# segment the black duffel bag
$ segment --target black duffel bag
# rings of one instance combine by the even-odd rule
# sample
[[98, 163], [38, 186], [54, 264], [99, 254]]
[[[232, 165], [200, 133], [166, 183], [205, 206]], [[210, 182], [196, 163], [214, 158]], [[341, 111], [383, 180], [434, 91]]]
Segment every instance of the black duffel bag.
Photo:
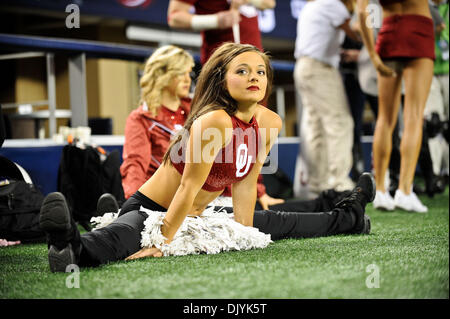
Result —
[[39, 220], [40, 208], [44, 197], [41, 191], [34, 186], [29, 178], [28, 173], [25, 179], [22, 173], [24, 170], [14, 163], [0, 155], [0, 238], [6, 239], [10, 241], [14, 241], [19, 240], [23, 243], [45, 242], [45, 233], [39, 228]]

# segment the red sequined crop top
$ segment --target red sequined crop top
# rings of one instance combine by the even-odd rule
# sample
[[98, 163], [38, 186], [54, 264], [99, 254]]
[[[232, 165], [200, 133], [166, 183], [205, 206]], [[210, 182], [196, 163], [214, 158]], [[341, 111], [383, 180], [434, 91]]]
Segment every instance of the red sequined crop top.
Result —
[[[233, 128], [232, 140], [226, 146], [221, 149], [217, 155], [202, 189], [211, 192], [223, 190], [227, 186], [243, 179], [247, 176], [257, 159], [258, 149], [258, 142], [260, 138], [258, 125], [254, 116], [248, 124], [234, 116], [231, 117]], [[171, 158], [172, 164], [181, 175], [183, 173], [185, 163], [183, 159], [178, 163], [173, 162]], [[177, 153], [181, 156], [181, 150]]]

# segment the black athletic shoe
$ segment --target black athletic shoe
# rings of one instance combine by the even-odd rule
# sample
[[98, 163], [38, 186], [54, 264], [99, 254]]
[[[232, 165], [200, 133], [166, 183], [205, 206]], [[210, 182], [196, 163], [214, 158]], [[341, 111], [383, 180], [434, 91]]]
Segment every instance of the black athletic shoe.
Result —
[[354, 215], [355, 219], [355, 225], [351, 233], [362, 234], [369, 234], [371, 229], [370, 217], [364, 214], [366, 205], [374, 200], [376, 192], [375, 181], [371, 173], [363, 173], [359, 178], [358, 182], [356, 186], [349, 195], [338, 203], [336, 205], [337, 208], [350, 209], [350, 212]]
[[51, 245], [48, 251], [48, 258], [51, 272], [66, 272], [69, 265], [77, 264], [77, 260], [76, 255], [73, 249], [71, 244], [69, 243], [66, 247], [60, 250], [54, 245]]
[[333, 189], [327, 189], [329, 190], [322, 191], [320, 195], [318, 196], [322, 198], [322, 204], [321, 211], [330, 211], [335, 208], [336, 204], [351, 194], [351, 190], [343, 191], [337, 191]]
[[97, 204], [97, 216], [102, 216], [106, 213], [110, 213], [111, 212], [115, 213], [119, 210], [119, 206], [117, 201], [113, 194], [107, 193], [105, 193], [99, 197]]
[[77, 264], [77, 258], [81, 249], [79, 233], [75, 223], [72, 218], [63, 193], [55, 192], [47, 195], [44, 200], [41, 207], [39, 221], [41, 229], [47, 234], [48, 252], [48, 257], [50, 268], [52, 272], [65, 272], [68, 265], [73, 264]]

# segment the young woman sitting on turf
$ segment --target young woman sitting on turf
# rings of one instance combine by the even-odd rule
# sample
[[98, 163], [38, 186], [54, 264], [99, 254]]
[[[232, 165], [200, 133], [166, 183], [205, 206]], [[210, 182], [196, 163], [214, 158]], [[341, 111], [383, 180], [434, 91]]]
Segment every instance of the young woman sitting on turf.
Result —
[[[140, 80], [141, 94], [139, 105], [127, 118], [125, 129], [125, 141], [123, 149], [123, 162], [121, 166], [122, 183], [126, 200], [132, 196], [156, 171], [159, 167], [172, 139], [184, 124], [190, 111], [191, 100], [188, 95], [191, 84], [191, 74], [194, 63], [192, 56], [184, 49], [171, 45], [167, 45], [159, 48], [150, 56], [145, 65], [143, 74]], [[283, 200], [269, 196], [265, 191], [265, 187], [259, 177], [257, 187], [257, 197], [256, 210], [265, 209], [302, 212], [323, 211], [331, 210], [334, 206], [345, 194], [331, 190], [323, 191], [316, 200], [302, 201], [295, 199]], [[116, 212], [119, 208], [119, 204], [111, 194], [104, 194], [99, 198], [97, 211], [100, 216], [107, 212]], [[231, 206], [229, 197], [222, 196], [212, 204]], [[230, 196], [231, 191], [228, 185], [222, 195]]]
[[[172, 244], [188, 246], [195, 236], [184, 236], [184, 242], [177, 241], [178, 236], [194, 230], [184, 223], [189, 216], [201, 216], [208, 204], [220, 195], [226, 185], [232, 184], [233, 218], [231, 225], [223, 219], [223, 223], [216, 223], [210, 218], [205, 218], [204, 228], [196, 234], [222, 251], [225, 244], [220, 236], [228, 231], [227, 241], [237, 237], [256, 244], [237, 248], [242, 249], [265, 246], [271, 241], [262, 235], [269, 234], [272, 240], [291, 237], [296, 238], [323, 236], [345, 233], [369, 233], [370, 221], [364, 213], [365, 205], [374, 198], [374, 181], [370, 174], [363, 174], [354, 190], [329, 212], [299, 213], [267, 211], [255, 211], [257, 178], [267, 155], [281, 127], [281, 119], [277, 114], [258, 104], [269, 93], [273, 74], [268, 56], [251, 45], [227, 43], [217, 49], [202, 69], [192, 103], [191, 112], [184, 126], [184, 133], [176, 139], [167, 152], [161, 165], [152, 177], [141, 186], [138, 191], [125, 202], [117, 219], [105, 227], [80, 235], [71, 216], [62, 194], [52, 193], [47, 196], [41, 209], [40, 227], [48, 234], [49, 260], [51, 271], [64, 271], [67, 265], [96, 266], [113, 261], [168, 255]], [[189, 217], [191, 224], [199, 219]]]
[[[123, 149], [123, 162], [121, 166], [122, 183], [126, 200], [135, 193], [144, 182], [150, 178], [161, 164], [164, 155], [170, 144], [171, 139], [184, 124], [190, 111], [191, 100], [188, 95], [191, 84], [191, 73], [194, 66], [194, 61], [191, 55], [184, 49], [171, 45], [167, 45], [159, 48], [150, 56], [145, 65], [143, 74], [140, 80], [141, 94], [139, 107], [131, 112], [127, 119], [125, 129], [125, 141]], [[327, 207], [327, 201], [334, 200], [338, 194], [330, 190], [321, 195], [319, 202], [301, 203], [304, 205], [298, 205], [298, 201], [292, 199], [285, 202], [277, 198], [273, 198], [266, 193], [264, 185], [261, 181], [257, 186], [257, 193], [258, 201], [255, 209], [267, 209], [293, 211], [297, 211], [297, 206], [300, 211], [322, 210]], [[98, 213], [102, 215], [106, 212], [117, 211], [120, 206], [111, 194], [104, 194], [99, 201]], [[225, 192], [230, 193], [229, 186]], [[324, 200], [326, 204], [321, 204]]]
[[[143, 74], [140, 80], [141, 94], [139, 107], [131, 112], [127, 119], [125, 129], [125, 141], [123, 149], [123, 162], [121, 166], [122, 183], [126, 200], [135, 193], [144, 182], [150, 178], [161, 164], [163, 156], [170, 144], [171, 139], [184, 124], [190, 111], [191, 100], [189, 94], [191, 83], [191, 73], [194, 66], [194, 61], [191, 55], [184, 49], [171, 45], [167, 45], [159, 48], [150, 56], [145, 65]], [[261, 180], [257, 186], [257, 191], [259, 208], [269, 209], [269, 205], [281, 204], [284, 200], [270, 197], [265, 191], [265, 187]], [[100, 208], [100, 212], [104, 209], [111, 209], [110, 205]]]

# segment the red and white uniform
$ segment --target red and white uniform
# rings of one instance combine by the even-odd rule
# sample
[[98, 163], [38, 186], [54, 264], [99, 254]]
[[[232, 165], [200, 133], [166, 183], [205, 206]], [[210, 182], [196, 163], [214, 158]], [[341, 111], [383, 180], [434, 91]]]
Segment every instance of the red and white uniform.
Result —
[[[228, 186], [243, 179], [248, 175], [257, 159], [258, 151], [258, 142], [260, 138], [258, 124], [254, 116], [248, 124], [234, 116], [231, 117], [233, 128], [233, 134], [232, 141], [219, 151], [212, 166], [209, 175], [201, 189], [212, 192], [224, 190]], [[182, 158], [182, 150], [180, 149], [178, 154], [181, 156], [181, 161], [177, 163], [171, 160], [173, 165], [181, 175], [184, 169], [185, 164]]]
[[[239, 24], [240, 28], [240, 42], [244, 44], [250, 44], [255, 46], [262, 51], [261, 35], [259, 30], [257, 10], [252, 6], [246, 5], [240, 7], [241, 19]], [[220, 29], [206, 30], [201, 32], [202, 37], [201, 58], [201, 63], [204, 64], [209, 58], [216, 48], [225, 42], [234, 42], [232, 28]], [[195, 10], [195, 14], [202, 15], [209, 14], [213, 14], [230, 9], [230, 3], [226, 0], [178, 0], [194, 6]]]
[[125, 198], [128, 198], [136, 192], [140, 186], [152, 176], [161, 163], [164, 155], [169, 146], [171, 137], [179, 129], [183, 126], [190, 110], [190, 99], [182, 99], [180, 107], [174, 112], [163, 106], [159, 109], [157, 116], [151, 116], [145, 104], [132, 111], [127, 119], [125, 129], [125, 141], [123, 149], [123, 162], [120, 169]]

